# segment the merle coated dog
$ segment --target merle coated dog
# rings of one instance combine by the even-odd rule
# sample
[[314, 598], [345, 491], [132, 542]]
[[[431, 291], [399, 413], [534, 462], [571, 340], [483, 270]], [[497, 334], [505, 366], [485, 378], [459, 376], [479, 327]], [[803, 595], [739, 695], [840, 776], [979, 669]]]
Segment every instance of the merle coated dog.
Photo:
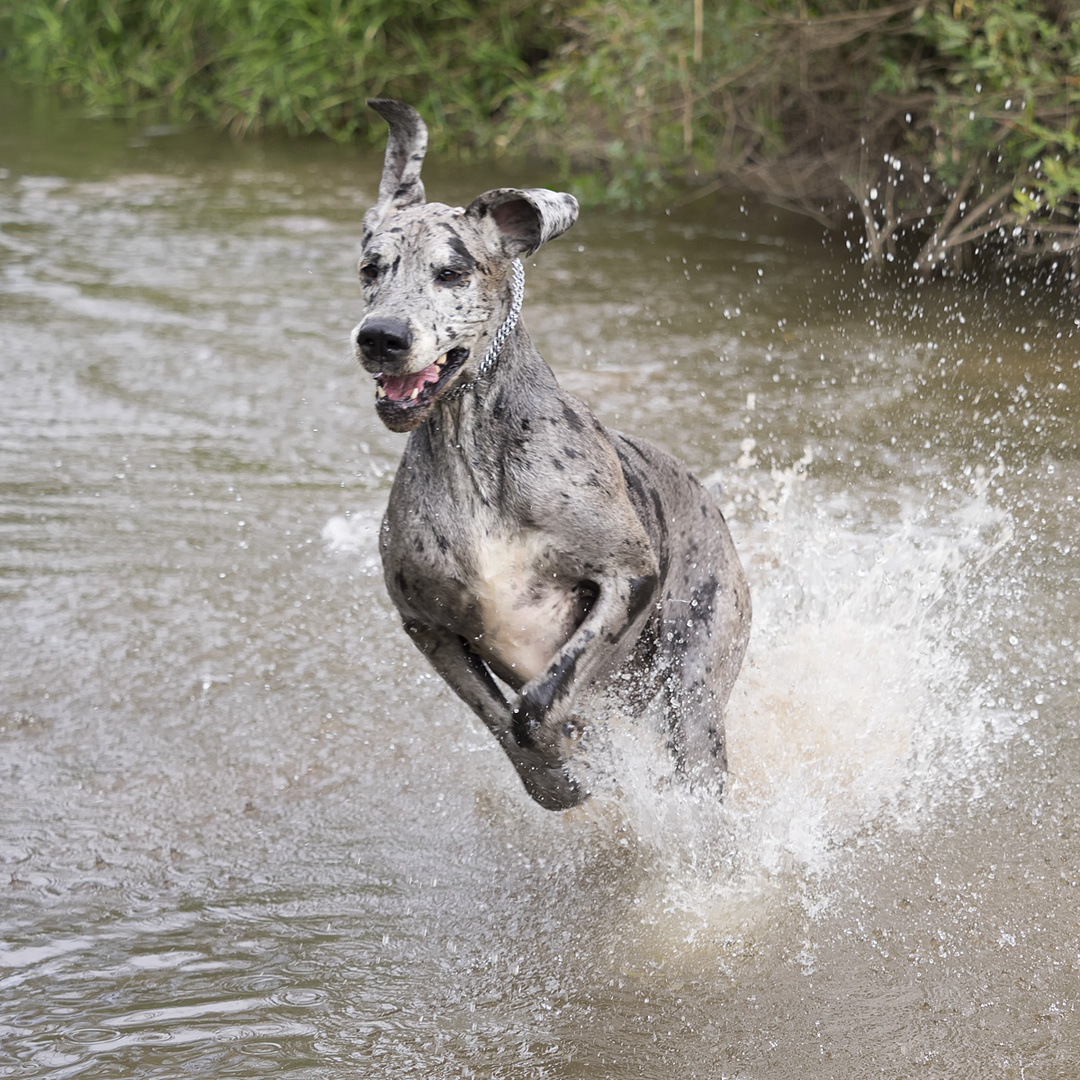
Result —
[[545, 808], [563, 809], [581, 802], [589, 792], [568, 766], [586, 724], [613, 703], [638, 710], [661, 693], [677, 766], [693, 782], [721, 787], [726, 768], [723, 710], [742, 662], [749, 634], [750, 600], [742, 569], [716, 500], [676, 458], [643, 440], [605, 429], [584, 404], [561, 389], [520, 321], [525, 258], [574, 225], [579, 209], [572, 195], [540, 189], [499, 188], [480, 195], [465, 209], [427, 202], [420, 176], [428, 130], [416, 111], [397, 101], [369, 102], [390, 127], [377, 204], [364, 216], [359, 272], [367, 312], [353, 332], [356, 357], [375, 382], [376, 414], [391, 431], [410, 433], [389, 499], [379, 542], [387, 588], [415, 645], [496, 737], [532, 797]]

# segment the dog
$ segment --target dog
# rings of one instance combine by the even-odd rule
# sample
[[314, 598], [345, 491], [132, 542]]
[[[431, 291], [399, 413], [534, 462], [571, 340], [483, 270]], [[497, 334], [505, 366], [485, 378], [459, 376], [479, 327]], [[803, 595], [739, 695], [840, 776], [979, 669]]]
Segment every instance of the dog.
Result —
[[644, 440], [605, 429], [582, 402], [562, 390], [520, 321], [525, 259], [575, 224], [579, 207], [572, 195], [543, 189], [500, 188], [482, 193], [463, 209], [426, 201], [420, 174], [428, 132], [417, 111], [400, 102], [378, 98], [368, 103], [388, 123], [389, 135], [377, 203], [363, 216], [359, 275], [366, 313], [351, 334], [356, 358], [375, 383], [376, 414], [391, 431], [409, 433], [379, 536], [386, 587], [412, 640], [443, 679], [486, 725], [514, 765], [530, 797], [547, 809], [566, 809], [586, 799], [589, 790], [568, 768], [585, 727], [613, 702], [639, 711], [661, 693], [677, 769], [691, 781], [721, 789], [726, 772], [723, 711], [745, 654], [752, 614], [747, 582], [716, 499], [675, 458]]

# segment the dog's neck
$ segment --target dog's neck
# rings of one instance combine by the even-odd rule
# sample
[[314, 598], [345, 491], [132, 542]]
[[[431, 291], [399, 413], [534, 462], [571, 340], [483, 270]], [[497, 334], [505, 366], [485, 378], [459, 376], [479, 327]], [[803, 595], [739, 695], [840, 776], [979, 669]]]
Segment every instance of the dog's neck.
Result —
[[497, 476], [502, 476], [520, 449], [513, 444], [531, 424], [534, 431], [541, 417], [555, 410], [559, 390], [555, 375], [537, 351], [523, 322], [519, 320], [503, 347], [498, 362], [486, 378], [474, 382], [466, 394], [442, 399], [426, 420], [410, 436], [405, 455], [418, 467], [437, 471], [447, 479], [452, 475], [469, 476], [471, 485], [479, 490], [488, 489]]
[[489, 377], [498, 363], [504, 347], [518, 325], [523, 301], [525, 276], [522, 260], [514, 258], [512, 265], [511, 288], [511, 302], [505, 318], [493, 337], [472, 379], [457, 386], [446, 397], [450, 399], [454, 399], [472, 390], [481, 382]]

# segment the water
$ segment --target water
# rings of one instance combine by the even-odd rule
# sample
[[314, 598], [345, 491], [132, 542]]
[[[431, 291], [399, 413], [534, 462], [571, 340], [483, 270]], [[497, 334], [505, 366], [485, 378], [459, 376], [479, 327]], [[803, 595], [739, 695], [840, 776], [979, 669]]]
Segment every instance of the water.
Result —
[[[532, 806], [493, 740], [419, 660], [384, 598], [374, 536], [402, 443], [374, 421], [370, 386], [350, 362], [347, 335], [359, 314], [355, 272], [360, 218], [377, 189], [379, 154], [312, 144], [232, 144], [205, 133], [142, 134], [78, 122], [5, 95], [0, 155], [0, 1077], [422, 1077], [506, 1078], [1073, 1077], [1080, 1052], [1080, 833], [1078, 829], [1080, 384], [1077, 306], [1058, 289], [1013, 281], [901, 290], [868, 282], [806, 223], [729, 199], [643, 216], [590, 214], [528, 267], [525, 320], [562, 380], [609, 422], [669, 445], [701, 475], [717, 477], [754, 594], [756, 621], [747, 664], [730, 706], [730, 796], [718, 807], [674, 785], [648, 719], [619, 727], [594, 751], [600, 794], [561, 816]], [[537, 182], [526, 171], [463, 170], [429, 163], [431, 196], [458, 203], [494, 184]]]

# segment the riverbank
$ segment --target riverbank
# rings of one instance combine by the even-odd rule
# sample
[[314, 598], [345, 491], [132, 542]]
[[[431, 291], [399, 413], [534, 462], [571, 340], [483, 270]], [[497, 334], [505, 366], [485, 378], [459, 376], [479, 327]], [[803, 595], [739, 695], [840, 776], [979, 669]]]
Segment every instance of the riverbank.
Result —
[[845, 231], [869, 268], [893, 267], [917, 277], [1035, 265], [1047, 279], [1076, 283], [1080, 274], [1080, 1], [1070, 0], [908, 0], [871, 4], [834, 0], [788, 13], [760, 0], [715, 6], [635, 0], [503, 4], [472, 0], [437, 8], [403, 0], [269, 0], [256, 6], [231, 0], [89, 0], [85, 3], [0, 0], [5, 70], [21, 82], [53, 88], [94, 115], [151, 116], [176, 124], [211, 123], [240, 136], [275, 130], [344, 140], [382, 137], [381, 124], [362, 104], [371, 95], [392, 95], [414, 103], [430, 122], [434, 150], [470, 159], [531, 154], [557, 166], [585, 202], [621, 205], [697, 197], [726, 187], [747, 190]]

